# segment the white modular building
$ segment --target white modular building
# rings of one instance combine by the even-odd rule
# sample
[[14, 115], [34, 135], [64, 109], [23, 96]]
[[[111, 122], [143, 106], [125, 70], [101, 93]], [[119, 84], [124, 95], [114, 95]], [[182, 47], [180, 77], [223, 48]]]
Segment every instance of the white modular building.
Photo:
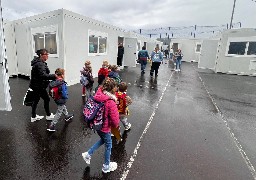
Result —
[[[10, 111], [12, 110], [11, 101], [10, 88], [9, 83], [8, 66], [6, 54], [6, 50], [5, 39], [3, 29], [2, 12], [2, 8], [0, 8], [0, 20], [1, 18], [0, 25], [0, 110], [3, 111]], [[0, 1], [0, 5], [1, 7], [1, 3]]]
[[171, 39], [170, 45], [173, 49], [174, 54], [179, 49], [181, 49], [183, 56], [182, 61], [191, 62], [191, 61], [198, 62], [199, 60], [200, 53], [201, 51], [202, 39]]
[[215, 71], [216, 60], [217, 54], [217, 50], [219, 42], [219, 37], [217, 40], [217, 38], [215, 39], [206, 39], [202, 40], [201, 52], [199, 58], [198, 64], [198, 68], [206, 69], [210, 69], [214, 71]]
[[7, 49], [8, 58], [11, 69], [10, 74], [13, 75], [22, 74], [20, 75], [30, 76], [31, 66], [31, 60], [36, 56], [35, 52], [39, 49], [44, 48], [49, 51], [49, 59], [46, 61], [52, 74], [56, 68], [64, 68], [66, 73], [65, 78], [68, 84], [70, 85], [78, 83], [80, 78], [80, 72], [86, 60], [90, 60], [92, 65], [93, 73], [94, 77], [97, 77], [98, 70], [102, 65], [103, 60], [108, 60], [111, 65], [117, 64], [117, 59], [118, 43], [123, 43], [124, 49], [123, 66], [136, 66], [136, 55], [138, 48], [138, 43], [150, 45], [152, 44], [157, 45], [156, 41], [124, 30], [115, 26], [104, 23], [64, 9], [61, 9], [5, 23], [5, 27], [9, 30], [6, 34], [8, 40]]
[[248, 28], [244, 28], [240, 29], [230, 29], [223, 32], [219, 41], [217, 51], [215, 72], [243, 75], [256, 75], [256, 29]]

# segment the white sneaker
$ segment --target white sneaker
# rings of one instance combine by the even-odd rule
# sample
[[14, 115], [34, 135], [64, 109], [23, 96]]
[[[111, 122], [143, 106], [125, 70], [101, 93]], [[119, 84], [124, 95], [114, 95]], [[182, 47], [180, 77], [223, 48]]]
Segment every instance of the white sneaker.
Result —
[[103, 164], [103, 165], [102, 169], [103, 173], [109, 173], [107, 172], [115, 171], [117, 168], [117, 163], [115, 162], [110, 162], [110, 164], [108, 165]]
[[131, 123], [129, 123], [126, 127], [125, 125], [125, 130], [129, 130], [131, 127]]
[[91, 156], [87, 153], [89, 152], [85, 152], [81, 154], [83, 155], [82, 156], [86, 163], [86, 164], [90, 164]]
[[35, 115], [37, 116], [34, 118], [31, 117], [31, 122], [39, 121], [40, 120], [44, 118], [44, 116]]
[[178, 70], [179, 69], [175, 69], [176, 73]]
[[46, 120], [50, 120], [50, 121], [54, 119], [54, 114], [50, 113], [52, 114], [50, 116], [46, 116]]

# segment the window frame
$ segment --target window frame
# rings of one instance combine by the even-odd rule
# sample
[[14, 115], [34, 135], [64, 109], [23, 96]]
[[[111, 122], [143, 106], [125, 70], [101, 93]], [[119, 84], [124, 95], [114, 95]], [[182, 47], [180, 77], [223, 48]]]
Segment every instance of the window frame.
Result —
[[[88, 46], [87, 50], [88, 52], [88, 56], [98, 56], [107, 55], [108, 43], [108, 33], [97, 31], [89, 29], [88, 32]], [[91, 52], [90, 51], [90, 36], [94, 36], [92, 37], [97, 38], [97, 51], [93, 53]], [[105, 50], [104, 52], [100, 52], [100, 39], [105, 39]]]
[[[201, 53], [202, 45], [202, 43], [196, 43], [195, 49], [195, 53]], [[197, 46], [200, 45], [200, 48], [198, 52], [197, 50]]]
[[45, 26], [41, 27], [31, 28], [32, 45], [32, 49], [34, 56], [37, 56], [36, 52], [35, 45], [34, 35], [41, 34], [44, 36], [44, 48], [46, 47], [45, 40], [47, 38], [45, 38], [47, 34], [55, 34], [55, 37], [57, 52], [56, 54], [50, 54], [50, 51], [49, 53], [49, 57], [59, 57], [59, 45], [58, 30], [58, 26], [56, 25], [51, 25], [49, 26]]
[[[251, 42], [255, 42], [256, 44], [256, 36], [252, 36], [250, 37], [229, 37], [227, 41], [225, 56], [228, 57], [256, 57], [256, 54], [252, 55], [247, 55], [249, 48], [249, 43]], [[246, 42], [245, 52], [244, 55], [232, 54], [228, 54], [230, 45], [230, 43], [235, 43], [238, 42], [236, 43], [242, 42]]]

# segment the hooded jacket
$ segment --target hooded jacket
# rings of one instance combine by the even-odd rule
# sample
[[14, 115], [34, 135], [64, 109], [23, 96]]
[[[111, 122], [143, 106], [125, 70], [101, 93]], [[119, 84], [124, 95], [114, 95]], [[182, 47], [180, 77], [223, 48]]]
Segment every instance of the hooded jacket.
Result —
[[45, 89], [48, 87], [49, 81], [50, 80], [55, 80], [55, 74], [50, 74], [50, 71], [48, 67], [46, 62], [43, 62], [38, 56], [31, 61], [32, 70], [31, 71], [31, 78], [29, 87], [34, 90], [38, 91], [39, 90]]
[[152, 51], [151, 56], [151, 60], [154, 62], [161, 62], [163, 59], [163, 55], [161, 51], [157, 51], [156, 53], [156, 51]]
[[116, 96], [106, 91], [102, 91], [102, 87], [99, 87], [99, 88], [95, 95], [94, 94], [94, 99], [97, 101], [106, 103], [105, 104], [105, 115], [104, 113], [105, 118], [101, 131], [105, 133], [109, 133], [111, 131], [111, 127], [115, 127], [115, 128], [119, 126], [119, 114], [116, 102], [117, 101]]
[[60, 91], [61, 96], [60, 99], [54, 100], [57, 105], [64, 105], [66, 102], [68, 98], [68, 96], [67, 83], [61, 78], [59, 78], [55, 80], [50, 82], [49, 86], [50, 90], [52, 86], [53, 87], [60, 86], [60, 90], [61, 92]]

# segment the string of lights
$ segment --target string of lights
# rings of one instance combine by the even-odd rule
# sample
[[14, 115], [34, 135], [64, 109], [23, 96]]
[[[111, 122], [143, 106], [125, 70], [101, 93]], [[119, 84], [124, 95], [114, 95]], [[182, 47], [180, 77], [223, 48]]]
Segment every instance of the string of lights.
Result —
[[[197, 25], [191, 26], [171, 27], [162, 27], [151, 29], [139, 29], [132, 31], [134, 32], [150, 38], [208, 38], [217, 36], [222, 32], [227, 29], [229, 29], [229, 24], [221, 24], [223, 25], [208, 26], [210, 25], [201, 26]], [[241, 22], [236, 22], [238, 23], [232, 23], [232, 28], [241, 28]]]

